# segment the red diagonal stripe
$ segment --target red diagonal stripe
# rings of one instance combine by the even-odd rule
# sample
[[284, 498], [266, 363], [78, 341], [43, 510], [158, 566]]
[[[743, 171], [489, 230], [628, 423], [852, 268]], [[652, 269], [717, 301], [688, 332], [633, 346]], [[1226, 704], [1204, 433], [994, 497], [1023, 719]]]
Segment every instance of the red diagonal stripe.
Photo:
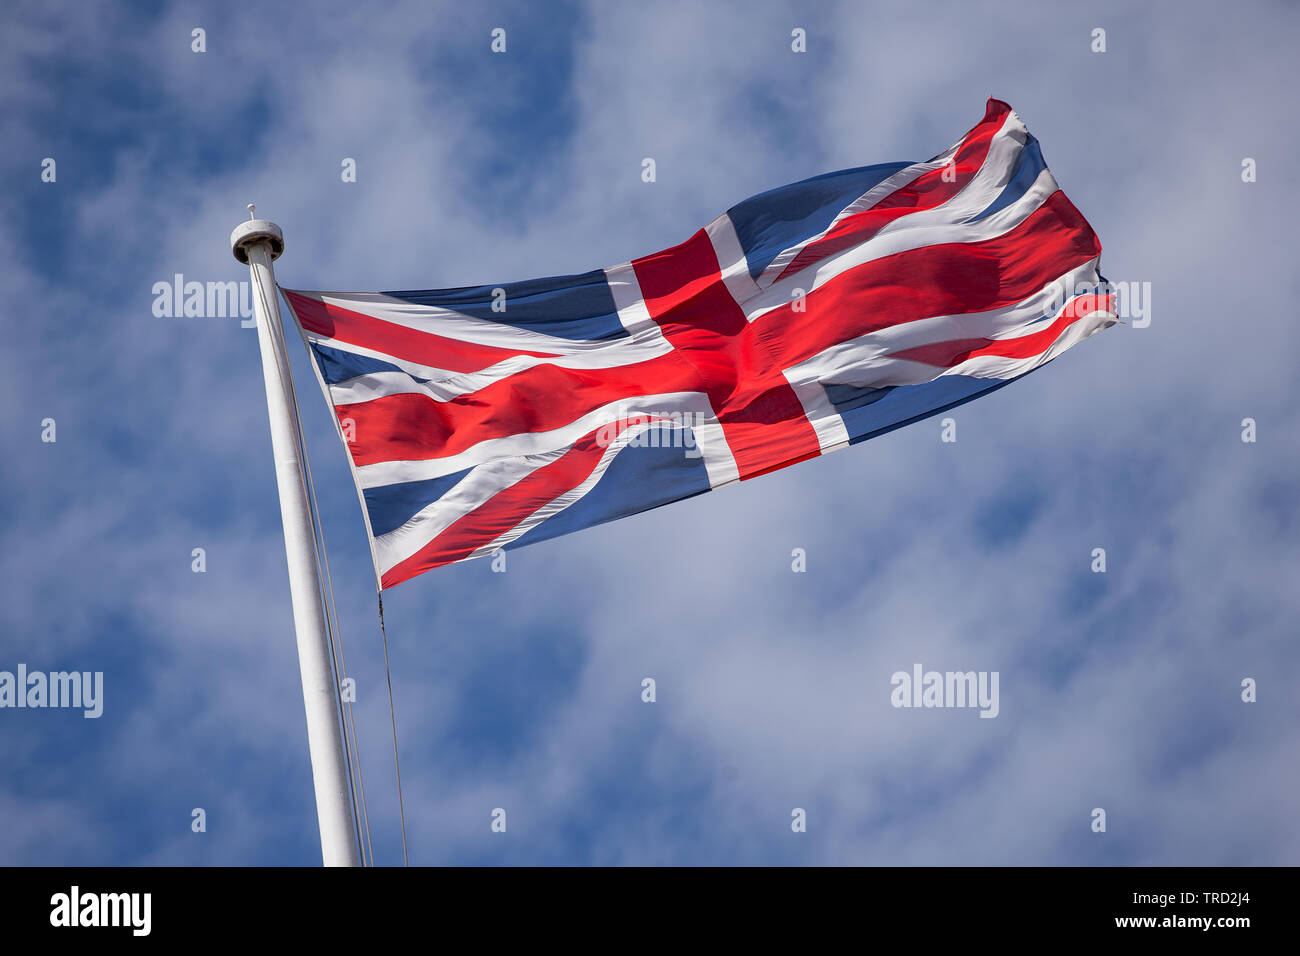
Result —
[[473, 372], [487, 368], [513, 356], [558, 357], [558, 353], [552, 353], [486, 346], [415, 329], [389, 322], [294, 292], [282, 290], [303, 328], [311, 332], [354, 345], [383, 352], [407, 361], [455, 372]]
[[356, 466], [394, 460], [425, 460], [458, 454], [488, 439], [558, 429], [609, 403], [651, 394], [700, 390], [696, 376], [678, 357], [670, 353], [641, 362], [601, 369], [570, 369], [548, 364], [540, 364], [448, 401], [438, 401], [424, 393], [401, 393], [334, 407], [341, 424], [351, 419], [354, 439], [349, 445]]
[[461, 560], [514, 528], [540, 508], [577, 486], [595, 470], [608, 444], [598, 439], [617, 437], [630, 423], [621, 420], [610, 427], [594, 430], [581, 438], [557, 460], [537, 469], [454, 522], [415, 554], [390, 568], [382, 577], [382, 587], [390, 587], [431, 568]]
[[890, 353], [889, 357], [919, 362], [941, 368], [950, 368], [976, 356], [994, 356], [1012, 358], [1026, 358], [1041, 354], [1049, 349], [1066, 329], [1080, 318], [1098, 311], [1111, 311], [1112, 297], [1089, 294], [1076, 297], [1065, 305], [1054, 321], [1028, 334], [1004, 339], [980, 338], [934, 343]]
[[1010, 107], [996, 100], [989, 100], [985, 119], [966, 135], [953, 158], [952, 172], [946, 174], [954, 181], [945, 181], [945, 169], [931, 170], [887, 196], [869, 209], [846, 218], [836, 225], [823, 237], [808, 244], [787, 266], [778, 277], [777, 281], [839, 252], [868, 240], [888, 224], [912, 213], [935, 208], [953, 197], [968, 184], [984, 163], [993, 138], [1005, 123]]
[[805, 311], [796, 311], [792, 302], [761, 316], [752, 323], [756, 334], [768, 341], [780, 367], [789, 368], [833, 346], [894, 325], [931, 317], [979, 312], [1012, 305], [1042, 290], [1047, 284], [1098, 256], [1102, 248], [1091, 228], [1059, 189], [1043, 205], [1009, 233], [979, 242], [931, 245], [870, 261], [840, 274], [807, 294]]

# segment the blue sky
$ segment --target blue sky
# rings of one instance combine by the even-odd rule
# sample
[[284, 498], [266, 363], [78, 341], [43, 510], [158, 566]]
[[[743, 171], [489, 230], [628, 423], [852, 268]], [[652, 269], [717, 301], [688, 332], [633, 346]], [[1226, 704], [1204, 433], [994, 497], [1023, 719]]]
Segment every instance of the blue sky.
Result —
[[[1110, 279], [1152, 284], [1151, 326], [1109, 329], [1031, 377], [958, 410], [958, 442], [944, 445], [934, 420], [730, 489], [513, 553], [503, 575], [482, 560], [435, 570], [385, 595], [412, 862], [467, 864], [1298, 864], [1297, 505], [1300, 498], [1293, 231], [1300, 138], [1294, 119], [1300, 13], [1294, 4], [1036, 5], [981, 3], [889, 8], [860, 3], [410, 4], [377, 8], [341, 3], [266, 4], [255, 16], [229, 4], [50, 4], [7, 7], [0, 32], [1, 312], [5, 325], [0, 532], [2, 668], [103, 670], [104, 712], [0, 710], [0, 864], [313, 864], [320, 858], [256, 336], [236, 319], [155, 317], [156, 281], [245, 279], [226, 238], [251, 201], [286, 232], [277, 278], [291, 289], [381, 290], [495, 283], [606, 266], [674, 244], [746, 195], [836, 168], [932, 157], [979, 120], [989, 94], [1010, 101], [1037, 137], [1059, 182], [1100, 234]], [[356, 493], [300, 348], [291, 341], [352, 675], [377, 860], [401, 861], [372, 573]], [[890, 675], [915, 664], [1001, 673], [1001, 714], [891, 708]], [[1259, 680], [1258, 702], [1240, 701], [1242, 678]], [[808, 832], [791, 833], [791, 808], [807, 809]], [[489, 52], [492, 28], [507, 30], [507, 53]], [[1108, 810], [1107, 833], [1090, 832], [1092, 808]], [[342, 158], [357, 159], [357, 183], [340, 182]], [[1107, 549], [1108, 573], [1090, 572], [1094, 547]], [[508, 832], [490, 832], [494, 807], [507, 808]], [[192, 808], [207, 810], [207, 833], [190, 832]], [[791, 549], [806, 549], [808, 572], [791, 573]], [[793, 28], [807, 30], [807, 54], [790, 52]], [[657, 182], [640, 181], [643, 157], [656, 158]], [[57, 182], [41, 182], [42, 158], [57, 160]], [[645, 676], [657, 680], [657, 703], [640, 701]], [[1242, 183], [1243, 158], [1257, 160], [1258, 182]], [[56, 419], [57, 443], [41, 442], [42, 419]], [[190, 571], [194, 547], [206, 549], [207, 572]], [[1107, 52], [1090, 51], [1095, 27], [1107, 30]], [[206, 53], [191, 52], [193, 28], [206, 29]], [[1258, 441], [1240, 440], [1245, 417], [1257, 420]]]

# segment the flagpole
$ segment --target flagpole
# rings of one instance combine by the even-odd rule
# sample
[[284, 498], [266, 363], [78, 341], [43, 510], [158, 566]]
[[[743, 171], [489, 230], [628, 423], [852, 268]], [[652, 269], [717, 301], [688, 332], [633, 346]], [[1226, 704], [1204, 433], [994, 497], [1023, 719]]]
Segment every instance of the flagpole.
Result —
[[249, 205], [250, 220], [237, 226], [230, 235], [233, 256], [249, 266], [254, 292], [254, 305], [285, 543], [323, 862], [327, 866], [359, 866], [335, 683], [323, 609], [306, 477], [299, 455], [300, 426], [286, 349], [272, 263], [283, 251], [282, 231], [274, 222], [253, 218], [254, 206]]

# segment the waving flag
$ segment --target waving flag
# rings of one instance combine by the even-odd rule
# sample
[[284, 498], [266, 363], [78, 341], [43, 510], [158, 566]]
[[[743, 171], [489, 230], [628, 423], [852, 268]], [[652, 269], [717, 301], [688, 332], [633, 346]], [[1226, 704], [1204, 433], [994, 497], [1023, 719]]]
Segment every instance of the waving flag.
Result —
[[321, 383], [338, 418], [364, 504], [380, 586], [389, 587], [431, 568], [556, 536], [660, 506], [832, 451], [953, 407], [1019, 378], [1117, 320], [1098, 270], [1101, 243], [1049, 173], [1037, 142], [1007, 104], [990, 99], [983, 120], [954, 146], [928, 162], [885, 164], [830, 173], [748, 198], [676, 247], [599, 271], [492, 286], [366, 294], [282, 290], [309, 345]]

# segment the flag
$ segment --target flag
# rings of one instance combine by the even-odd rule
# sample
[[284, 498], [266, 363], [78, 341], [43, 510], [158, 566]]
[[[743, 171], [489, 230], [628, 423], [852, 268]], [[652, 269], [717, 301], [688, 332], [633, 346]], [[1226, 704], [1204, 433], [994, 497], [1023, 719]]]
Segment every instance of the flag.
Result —
[[475, 287], [363, 294], [282, 290], [310, 350], [321, 386], [337, 417], [364, 508], [379, 585], [388, 588], [428, 569], [525, 545], [664, 505], [842, 448], [961, 404], [1021, 377], [1117, 320], [1099, 268], [1100, 242], [1046, 168], [1038, 143], [1008, 104], [990, 99], [983, 120], [951, 148], [927, 162], [883, 164], [829, 173], [744, 200], [678, 246], [622, 264], [581, 274]]

